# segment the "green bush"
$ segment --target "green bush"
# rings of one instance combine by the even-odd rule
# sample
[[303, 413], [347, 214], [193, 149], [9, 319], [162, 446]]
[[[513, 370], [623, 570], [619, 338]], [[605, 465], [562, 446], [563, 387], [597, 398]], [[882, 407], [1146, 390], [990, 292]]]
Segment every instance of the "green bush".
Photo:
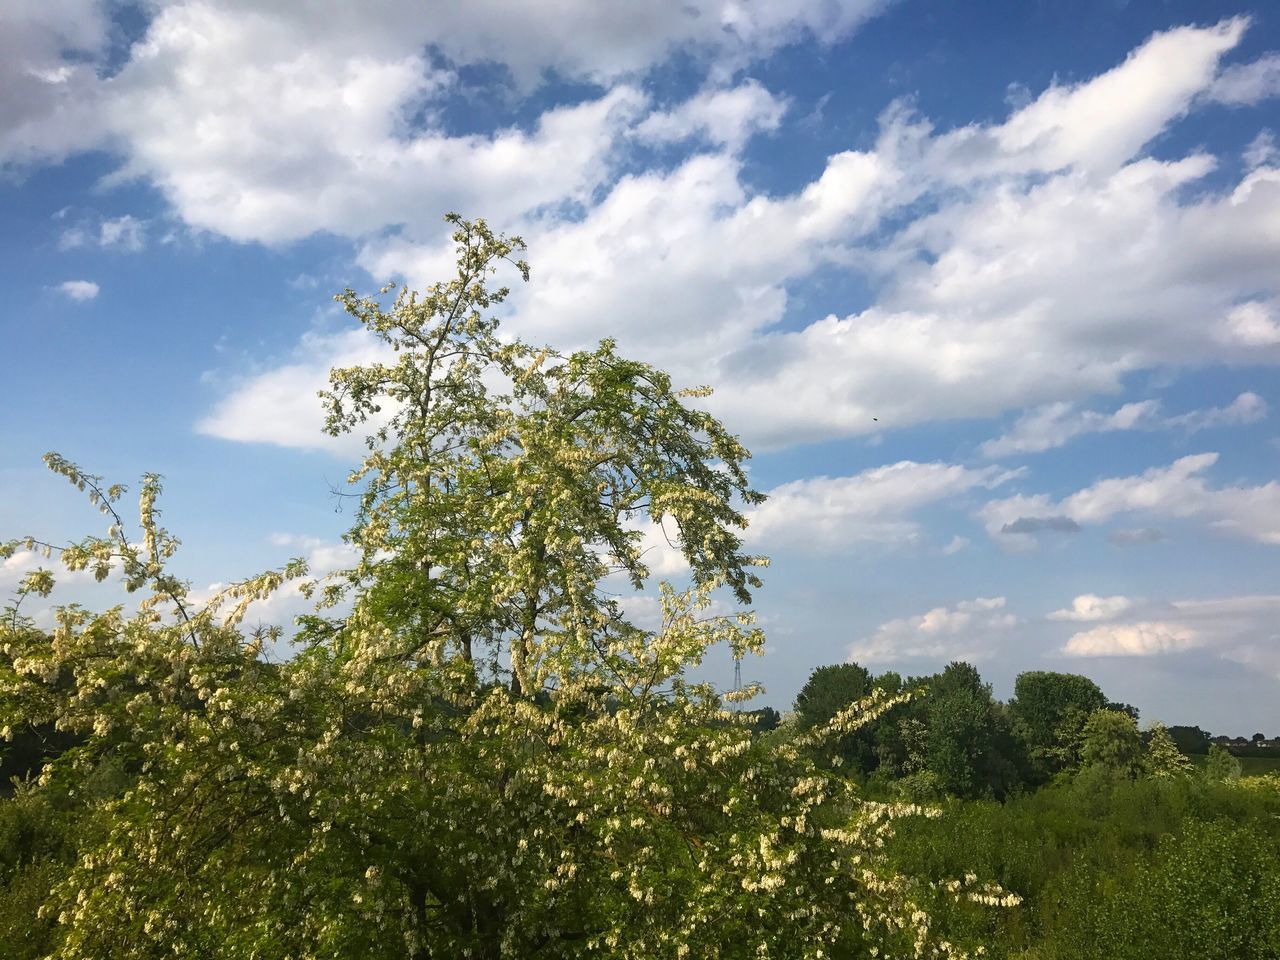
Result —
[[958, 876], [970, 869], [1024, 897], [1022, 905], [1010, 911], [981, 912], [937, 892], [930, 906], [938, 927], [955, 943], [986, 946], [987, 956], [1035, 960], [1155, 960], [1280, 957], [1280, 790], [1267, 782], [1246, 780], [1231, 784], [1184, 778], [1176, 780], [1132, 780], [1096, 766], [1002, 804], [991, 801], [949, 801], [942, 819], [904, 822], [892, 847], [903, 868], [923, 876]]

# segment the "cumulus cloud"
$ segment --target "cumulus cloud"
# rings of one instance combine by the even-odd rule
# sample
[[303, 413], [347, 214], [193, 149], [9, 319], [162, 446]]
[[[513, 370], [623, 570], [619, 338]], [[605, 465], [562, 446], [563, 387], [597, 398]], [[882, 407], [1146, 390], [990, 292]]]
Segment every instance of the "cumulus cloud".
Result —
[[[1150, 366], [1221, 361], [1280, 362], [1280, 337], [1270, 296], [1280, 247], [1280, 183], [1259, 167], [1228, 192], [1186, 191], [1211, 173], [1216, 161], [1204, 153], [1162, 162], [1140, 156], [1143, 145], [1183, 115], [1215, 79], [1219, 57], [1238, 41], [1245, 24], [1235, 19], [1213, 27], [1160, 33], [1112, 71], [1077, 85], [1052, 87], [999, 122], [940, 133], [901, 107], [889, 110], [874, 148], [832, 155], [818, 178], [788, 195], [769, 195], [745, 183], [737, 147], [743, 135], [775, 124], [779, 100], [756, 84], [713, 89], [655, 114], [635, 90], [610, 105], [580, 104], [584, 162], [573, 171], [561, 171], [563, 148], [545, 151], [559, 184], [524, 196], [472, 160], [488, 141], [474, 141], [455, 165], [474, 185], [494, 183], [497, 210], [530, 240], [535, 282], [514, 296], [510, 328], [531, 339], [578, 347], [608, 332], [629, 352], [660, 363], [684, 382], [716, 382], [710, 405], [757, 447], [775, 447], [944, 418], [983, 416], [1120, 389], [1124, 375]], [[883, 284], [880, 302], [857, 314], [817, 318], [796, 330], [778, 331], [792, 285], [831, 263], [868, 274]], [[440, 231], [413, 226], [364, 241], [359, 262], [372, 273], [421, 284], [447, 272], [451, 255]], [[611, 145], [642, 134], [654, 139], [696, 136], [717, 147], [666, 168], [631, 172], [612, 180]], [[1157, 415], [1142, 403], [1102, 416], [1056, 407], [1040, 434], [1131, 428]], [[271, 411], [239, 403], [245, 421], [224, 432], [270, 441], [277, 432]], [[293, 221], [302, 229], [318, 214], [313, 190], [285, 217], [270, 202], [259, 209], [276, 230]], [[584, 215], [562, 219], [546, 206], [569, 197], [584, 200]], [[253, 179], [225, 195], [248, 198], [263, 175], [256, 164], [244, 168]], [[881, 239], [887, 216], [927, 211]], [[348, 232], [393, 215], [360, 205], [368, 224], [348, 223]], [[537, 181], [543, 167], [524, 160], [512, 168]], [[547, 139], [536, 132], [512, 137], [527, 146]], [[474, 196], [447, 179], [441, 193]], [[363, 192], [357, 176], [334, 189]], [[277, 187], [292, 197], [292, 177], [283, 176]], [[346, 216], [334, 207], [331, 230]], [[1046, 442], [1014, 439], [1003, 446]]]
[[1028, 546], [1032, 542], [1031, 529], [1017, 526], [1019, 519], [1030, 517], [1061, 517], [1081, 526], [1104, 524], [1117, 516], [1140, 515], [1197, 520], [1218, 532], [1269, 544], [1280, 544], [1280, 483], [1272, 482], [1256, 486], [1211, 487], [1204, 475], [1217, 461], [1216, 452], [1183, 457], [1166, 467], [1151, 468], [1140, 475], [1103, 479], [1056, 502], [1046, 495], [1017, 495], [985, 504], [978, 512], [991, 536], [1012, 546]]
[[[109, 79], [95, 77], [106, 29], [68, 26], [76, 5], [101, 23], [101, 6], [63, 0], [62, 15], [20, 14], [36, 50], [81, 49], [85, 97], [44, 99], [30, 116], [72, 129], [69, 103], [92, 102], [94, 118], [63, 153], [90, 137], [122, 158], [121, 176], [149, 180], [187, 224], [239, 240], [280, 243], [324, 231], [355, 239], [366, 270], [421, 285], [449, 267], [450, 251], [435, 216], [447, 208], [482, 214], [531, 240], [535, 282], [512, 298], [512, 330], [572, 348], [611, 334], [629, 352], [660, 363], [686, 382], [714, 381], [721, 389], [709, 403], [756, 447], [777, 447], [946, 418], [972, 418], [1119, 391], [1127, 374], [1158, 365], [1280, 361], [1274, 264], [1280, 256], [1280, 173], [1262, 162], [1225, 187], [1207, 185], [1217, 159], [1201, 152], [1158, 161], [1143, 154], [1147, 144], [1238, 80], [1220, 65], [1248, 28], [1245, 18], [1163, 31], [1099, 76], [1026, 94], [1002, 119], [942, 131], [901, 104], [888, 105], [875, 143], [829, 156], [816, 179], [779, 196], [743, 176], [742, 144], [784, 122], [783, 98], [754, 81], [733, 82], [736, 66], [798, 40], [830, 41], [846, 36], [884, 5], [874, 0], [819, 0], [747, 6], [722, 0], [647, 3], [642, 10], [574, 0], [551, 12], [488, 0], [442, 8], [424, 19], [404, 0], [355, 7], [335, 1], [286, 6], [241, 0], [216, 5], [187, 0], [158, 5], [144, 35]], [[479, 134], [450, 134], [439, 108], [464, 82], [458, 67], [480, 63], [506, 65], [521, 97], [548, 73], [597, 83], [596, 91], [524, 123]], [[868, 309], [780, 325], [798, 283], [832, 265], [862, 275], [881, 295]], [[272, 409], [255, 404], [276, 373], [261, 369], [210, 415], [223, 436], [292, 443]], [[655, 108], [645, 90], [645, 72], [680, 52], [704, 67], [708, 86], [690, 99]], [[686, 156], [649, 168], [635, 158], [638, 143], [677, 143]], [[38, 149], [25, 120], [7, 148], [11, 157]]]
[[311, 334], [304, 338], [290, 362], [253, 377], [225, 397], [195, 426], [198, 432], [230, 441], [259, 442], [301, 449], [324, 449], [348, 457], [359, 456], [365, 449], [362, 435], [353, 433], [332, 438], [323, 432], [324, 412], [318, 393], [329, 387], [329, 372], [332, 366], [354, 366], [385, 360], [384, 349], [361, 329], [333, 335]]
[[891, 620], [879, 626], [874, 633], [853, 643], [849, 648], [848, 659], [859, 663], [874, 664], [922, 658], [944, 661], [955, 660], [979, 661], [991, 655], [996, 644], [1019, 620], [1005, 609], [1006, 601], [1004, 596], [963, 601], [951, 607], [940, 606], [919, 615]]
[[1203, 643], [1195, 630], [1179, 624], [1153, 621], [1142, 621], [1134, 623], [1100, 626], [1073, 635], [1063, 649], [1070, 656], [1145, 656], [1185, 650]]
[[72, 300], [78, 302], [83, 302], [91, 300], [97, 297], [100, 291], [99, 285], [95, 282], [84, 280], [69, 280], [60, 284], [58, 288], [60, 292]]
[[[102, 77], [110, 33], [106, 0], [11, 0], [0, 12], [0, 159], [22, 160], [108, 144], [136, 151], [137, 168], [206, 156], [202, 168], [210, 195], [228, 187], [215, 176], [242, 162], [270, 160], [264, 137], [282, 152], [278, 165], [295, 166], [300, 151], [322, 145], [317, 126], [341, 136], [350, 165], [344, 175], [365, 173], [356, 150], [362, 134], [382, 132], [402, 114], [421, 105], [457, 66], [494, 63], [507, 67], [519, 90], [530, 91], [548, 73], [606, 84], [641, 74], [677, 53], [688, 53], [722, 77], [751, 60], [806, 38], [829, 44], [848, 35], [887, 4], [887, 0], [804, 0], [788, 5], [743, 5], [732, 0], [660, 0], [642, 5], [574, 0], [550, 9], [494, 0], [436, 6], [427, 17], [412, 0], [386, 0], [355, 6], [336, 0], [284, 5], [252, 0], [171, 0], [151, 6], [152, 19], [124, 65], [109, 78]], [[374, 174], [394, 144], [383, 137], [362, 145]], [[438, 70], [424, 55], [429, 47], [449, 66]], [[228, 140], [238, 116], [241, 152]], [[169, 132], [146, 129], [170, 123]], [[165, 147], [184, 155], [165, 157]]]
[[9, 0], [0, 7], [0, 166], [58, 157], [97, 145], [106, 134], [98, 107], [101, 86], [94, 63], [106, 53], [110, 28], [104, 4], [96, 0]]
[[1142, 425], [1154, 422], [1158, 406], [1158, 401], [1149, 400], [1126, 404], [1110, 415], [1093, 411], [1078, 411], [1072, 403], [1050, 404], [1024, 414], [1004, 436], [984, 443], [981, 449], [985, 456], [996, 458], [1015, 453], [1037, 452], [1061, 446], [1073, 438], [1082, 434], [1134, 429]]
[[1080, 657], [1153, 656], [1173, 654], [1192, 649], [1202, 649], [1218, 656], [1280, 675], [1280, 634], [1276, 627], [1280, 613], [1280, 595], [1253, 595], [1199, 600], [1182, 600], [1160, 603], [1135, 604], [1112, 613], [1110, 622], [1072, 634], [1062, 649], [1066, 655]]
[[866, 542], [912, 542], [921, 539], [921, 528], [911, 514], [926, 505], [955, 497], [975, 489], [996, 487], [1014, 476], [1010, 473], [988, 467], [976, 469], [951, 464], [904, 461], [843, 477], [819, 477], [789, 482], [769, 491], [769, 500], [749, 512], [748, 542], [772, 548], [794, 546], [831, 550]]
[[1122, 595], [1103, 597], [1092, 594], [1084, 594], [1075, 598], [1070, 608], [1057, 610], [1047, 615], [1048, 619], [1071, 621], [1100, 621], [1113, 619], [1133, 607], [1133, 601]]
[[1257, 422], [1266, 417], [1268, 410], [1268, 406], [1263, 398], [1252, 392], [1243, 392], [1232, 403], [1224, 407], [1202, 409], [1167, 418], [1163, 423], [1168, 426], [1183, 429], [1189, 433], [1223, 426], [1242, 425]]
[[753, 79], [736, 87], [706, 90], [667, 112], [653, 112], [637, 125], [635, 134], [638, 138], [656, 143], [673, 143], [696, 137], [703, 137], [711, 143], [738, 148], [752, 134], [777, 130], [786, 109], [785, 101], [775, 96]]
[[652, 575], [661, 578], [668, 578], [678, 576], [688, 571], [688, 564], [679, 546], [674, 522], [669, 520], [660, 523], [648, 519], [630, 523], [629, 528], [637, 530], [643, 535], [640, 547], [643, 560]]

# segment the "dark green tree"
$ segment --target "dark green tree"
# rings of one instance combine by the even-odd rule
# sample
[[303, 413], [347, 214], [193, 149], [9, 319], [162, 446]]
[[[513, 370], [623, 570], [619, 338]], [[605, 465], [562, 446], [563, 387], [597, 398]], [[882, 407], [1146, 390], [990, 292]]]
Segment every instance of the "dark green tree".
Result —
[[1105, 708], [1108, 701], [1099, 687], [1089, 678], [1078, 675], [1044, 671], [1033, 671], [1020, 674], [1015, 681], [1015, 694], [1009, 705], [1015, 732], [1024, 743], [1034, 779], [1043, 780], [1058, 772], [1073, 768], [1078, 764], [1083, 728], [1092, 712]]
[[927, 729], [926, 766], [936, 777], [939, 787], [946, 793], [969, 798], [992, 795], [1003, 797], [1019, 779], [1016, 758], [1016, 743], [1001, 705], [993, 698], [990, 685], [983, 682], [978, 670], [966, 662], [953, 662], [928, 683], [929, 694], [926, 700]]
[[[855, 662], [818, 667], [814, 670], [796, 698], [794, 707], [801, 729], [807, 730], [825, 725], [841, 710], [870, 695], [875, 685], [868, 670]], [[825, 749], [830, 753], [829, 759], [836, 759], [861, 773], [869, 773], [876, 765], [873, 730], [864, 727], [840, 738]]]
[[1167, 728], [1170, 736], [1180, 751], [1188, 756], [1208, 754], [1210, 745], [1209, 734], [1198, 726], [1181, 726], [1175, 725]]

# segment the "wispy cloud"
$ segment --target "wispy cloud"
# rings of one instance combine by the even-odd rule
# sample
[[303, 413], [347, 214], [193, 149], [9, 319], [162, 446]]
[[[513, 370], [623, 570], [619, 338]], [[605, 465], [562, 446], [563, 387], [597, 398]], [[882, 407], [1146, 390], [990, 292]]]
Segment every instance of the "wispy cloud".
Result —
[[1072, 439], [1086, 434], [1136, 430], [1179, 429], [1189, 433], [1217, 427], [1254, 423], [1264, 418], [1269, 410], [1264, 399], [1251, 391], [1239, 394], [1228, 406], [1200, 409], [1173, 416], [1162, 416], [1160, 401], [1147, 400], [1125, 404], [1111, 413], [1077, 409], [1074, 403], [1049, 404], [1023, 414], [1006, 435], [982, 444], [982, 453], [989, 458], [999, 458], [1013, 454], [1038, 452], [1063, 446]]
[[1036, 520], [1061, 522], [1066, 521], [1079, 526], [1100, 525], [1118, 516], [1135, 515], [1197, 520], [1217, 532], [1270, 544], [1280, 544], [1280, 484], [1274, 481], [1256, 486], [1211, 487], [1204, 475], [1218, 461], [1218, 453], [1205, 453], [1180, 458], [1168, 466], [1153, 468], [1138, 475], [1104, 479], [1057, 501], [1045, 495], [1019, 495], [987, 503], [978, 512], [991, 536], [1012, 546], [1030, 546], [1037, 528]]

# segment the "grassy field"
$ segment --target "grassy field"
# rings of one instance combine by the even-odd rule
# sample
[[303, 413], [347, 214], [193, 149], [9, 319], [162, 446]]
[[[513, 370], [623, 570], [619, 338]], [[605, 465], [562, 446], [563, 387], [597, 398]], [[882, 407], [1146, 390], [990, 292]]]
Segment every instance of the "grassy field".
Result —
[[[1280, 773], [1280, 758], [1252, 757], [1238, 757], [1244, 776], [1258, 776], [1274, 772]], [[1190, 758], [1197, 767], [1204, 767], [1207, 763], [1207, 755], [1198, 755]]]

